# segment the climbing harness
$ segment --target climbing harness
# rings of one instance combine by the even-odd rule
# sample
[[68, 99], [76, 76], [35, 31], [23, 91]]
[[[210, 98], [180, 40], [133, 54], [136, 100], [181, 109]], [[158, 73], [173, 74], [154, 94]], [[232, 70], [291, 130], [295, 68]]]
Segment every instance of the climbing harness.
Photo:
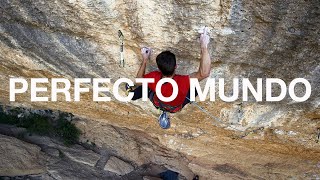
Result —
[[166, 111], [171, 113], [175, 113], [181, 110], [182, 108], [182, 104], [177, 106], [174, 106], [168, 105], [164, 103], [156, 96], [155, 97], [153, 92], [153, 96], [152, 99], [150, 99], [154, 105], [154, 106], [163, 111]]
[[120, 45], [120, 61], [119, 65], [120, 67], [124, 67], [125, 66], [124, 55], [123, 50], [124, 52], [124, 36], [122, 32], [120, 31], [122, 30], [118, 30], [118, 34]]
[[211, 118], [217, 122], [218, 122], [219, 125], [221, 125], [221, 124], [225, 126], [221, 126], [225, 128], [227, 127], [230, 128], [234, 130], [243, 132], [244, 131], [239, 129], [229, 126], [231, 125], [226, 125], [221, 119], [213, 115], [206, 110], [202, 107], [196, 102], [195, 101], [191, 101], [187, 96], [186, 99], [187, 99], [191, 102], [190, 103], [194, 105], [200, 110], [206, 114]]
[[155, 92], [150, 92], [149, 94], [149, 98], [150, 100], [156, 108], [161, 110], [162, 111], [170, 112], [171, 113], [175, 113], [181, 110], [182, 108], [182, 104], [177, 106], [174, 106], [168, 105], [164, 103], [156, 96], [155, 97]]

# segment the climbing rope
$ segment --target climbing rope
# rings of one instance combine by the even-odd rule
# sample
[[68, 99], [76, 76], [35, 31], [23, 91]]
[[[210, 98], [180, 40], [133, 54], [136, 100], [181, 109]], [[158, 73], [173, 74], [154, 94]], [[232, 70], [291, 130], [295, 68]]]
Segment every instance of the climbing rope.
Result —
[[317, 128], [317, 132], [316, 143], [319, 143], [320, 141], [320, 128]]
[[229, 125], [227, 125], [219, 118], [213, 115], [205, 109], [198, 104], [197, 102], [193, 101], [192, 101], [187, 97], [186, 97], [190, 102], [190, 103], [194, 105], [200, 110], [206, 114], [211, 118], [217, 122], [225, 126], [223, 127], [226, 128], [226, 127], [234, 130], [244, 132], [244, 131], [233, 127]]

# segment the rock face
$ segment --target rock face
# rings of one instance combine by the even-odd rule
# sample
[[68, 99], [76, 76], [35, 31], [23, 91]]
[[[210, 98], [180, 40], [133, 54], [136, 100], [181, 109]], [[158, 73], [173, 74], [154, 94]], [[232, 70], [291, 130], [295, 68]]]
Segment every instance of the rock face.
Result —
[[110, 171], [115, 173], [119, 175], [124, 175], [129, 173], [134, 170], [134, 167], [127, 163], [115, 157], [111, 157], [108, 161], [104, 168], [104, 170]]
[[[55, 139], [52, 139], [48, 137], [41, 137], [37, 135], [32, 135], [29, 133], [24, 133], [17, 136], [23, 140], [19, 140], [8, 136], [0, 135], [0, 159], [1, 163], [0, 168], [0, 176], [5, 179], [16, 178], [17, 176], [21, 179], [49, 179], [47, 180], [56, 179], [120, 179], [120, 176], [108, 171], [106, 171], [101, 168], [95, 167], [97, 161], [104, 156], [78, 145], [74, 145], [67, 147]], [[16, 136], [15, 131], [24, 128], [17, 128], [13, 126], [4, 126], [0, 124], [1, 129], [6, 128], [10, 130], [0, 132], [1, 133], [5, 133], [12, 136]], [[107, 162], [100, 162], [105, 164]], [[24, 142], [28, 140], [28, 143]]]
[[[0, 4], [0, 80], [3, 84], [0, 88], [0, 103], [44, 109], [55, 109], [69, 112], [92, 120], [94, 122], [79, 122], [79, 126], [85, 132], [84, 137], [100, 145], [108, 145], [107, 140], [113, 140], [109, 145], [111, 149], [119, 149], [129, 143], [128, 149], [118, 150], [124, 154], [132, 148], [138, 148], [144, 141], [138, 138], [141, 134], [158, 146], [144, 146], [148, 152], [156, 150], [151, 161], [165, 164], [172, 162], [169, 166], [189, 177], [185, 171], [190, 170], [205, 178], [241, 177], [266, 178], [311, 177], [320, 175], [316, 165], [319, 160], [319, 146], [316, 142], [320, 116], [320, 74], [319, 35], [320, 23], [319, 12], [320, 4], [318, 0], [306, 1], [302, 0], [288, 1], [264, 0], [250, 1], [246, 0], [186, 1], [181, 0], [164, 2], [157, 0], [146, 1], [130, 0], [69, 1], [13, 0], [2, 0]], [[64, 96], [59, 96], [59, 102], [31, 102], [29, 94], [18, 95], [15, 103], [9, 101], [9, 77], [33, 78], [38, 77], [63, 77], [71, 79], [78, 77], [111, 77], [113, 82], [120, 77], [134, 78], [138, 68], [140, 47], [149, 46], [154, 48], [154, 54], [148, 66], [148, 71], [155, 70], [155, 55], [163, 50], [170, 50], [176, 54], [178, 61], [177, 73], [188, 74], [198, 69], [200, 50], [197, 41], [197, 29], [205, 25], [210, 28], [211, 39], [210, 50], [213, 63], [210, 77], [225, 78], [227, 96], [232, 94], [232, 77], [248, 78], [254, 82], [258, 78], [270, 77], [283, 79], [287, 84], [294, 78], [307, 78], [313, 87], [310, 99], [303, 103], [293, 102], [288, 96], [280, 103], [256, 103], [251, 96], [248, 102], [227, 103], [220, 101], [199, 103], [208, 111], [233, 127], [245, 131], [244, 133], [234, 132], [213, 126], [214, 120], [192, 105], [188, 105], [183, 111], [172, 116], [172, 128], [166, 132], [160, 129], [155, 120], [158, 115], [151, 104], [142, 102], [122, 103], [115, 101], [104, 103], [92, 102], [92, 93], [83, 95], [80, 102], [64, 102]], [[123, 32], [125, 39], [125, 67], [119, 67], [119, 48], [118, 29]], [[145, 155], [137, 151], [132, 151], [131, 160], [140, 165], [148, 161]], [[166, 158], [165, 153], [170, 154], [169, 159], [180, 153], [183, 164], [176, 164]], [[305, 88], [297, 86], [296, 91], [297, 96], [303, 94]], [[107, 131], [114, 134], [104, 134], [102, 125], [107, 126]], [[164, 148], [169, 151], [161, 152]], [[275, 87], [274, 92], [279, 92]]]
[[8, 136], [0, 135], [0, 155], [1, 159], [0, 168], [0, 176], [20, 176], [32, 174], [40, 174], [45, 172], [44, 160], [45, 160], [44, 156], [41, 153], [39, 147], [19, 140]]
[[88, 165], [94, 167], [99, 159], [100, 159], [100, 156], [97, 154], [89, 150], [87, 150], [80, 148], [81, 149], [73, 148], [74, 149], [66, 148], [61, 148], [61, 150], [64, 154], [66, 156], [72, 160], [73, 161]]

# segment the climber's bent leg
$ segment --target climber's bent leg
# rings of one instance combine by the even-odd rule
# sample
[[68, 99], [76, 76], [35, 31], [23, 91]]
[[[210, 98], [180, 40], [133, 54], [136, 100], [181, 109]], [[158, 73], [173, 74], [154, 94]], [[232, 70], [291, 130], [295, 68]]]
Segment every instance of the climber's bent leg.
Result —
[[[142, 98], [142, 93], [143, 95], [142, 90], [142, 86], [139, 86], [133, 90], [129, 91], [132, 92], [134, 92], [134, 95], [132, 99], [133, 101], [138, 99]], [[150, 99], [150, 94], [154, 91], [151, 91], [148, 87], [148, 96]]]
[[134, 96], [133, 96], [132, 100], [136, 100], [142, 98], [142, 86], [138, 86], [138, 87], [131, 91], [129, 92], [134, 92]]

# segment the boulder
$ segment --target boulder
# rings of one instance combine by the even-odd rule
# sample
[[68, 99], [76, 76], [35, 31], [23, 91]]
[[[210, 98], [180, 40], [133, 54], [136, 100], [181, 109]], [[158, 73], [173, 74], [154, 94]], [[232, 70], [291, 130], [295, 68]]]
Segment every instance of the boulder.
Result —
[[104, 170], [113, 172], [119, 175], [124, 175], [129, 173], [134, 170], [134, 167], [131, 165], [123, 161], [118, 158], [114, 157], [111, 157], [107, 162], [107, 163], [104, 168]]
[[63, 154], [69, 158], [73, 161], [88, 165], [94, 167], [99, 159], [100, 159], [100, 155], [90, 150], [81, 149], [67, 148], [60, 146], [60, 148], [59, 148]]
[[15, 138], [7, 136], [1, 135], [0, 136], [0, 176], [20, 176], [34, 174], [40, 174], [45, 172], [45, 168], [44, 163], [45, 162], [44, 155], [40, 151], [40, 147], [27, 143]]

